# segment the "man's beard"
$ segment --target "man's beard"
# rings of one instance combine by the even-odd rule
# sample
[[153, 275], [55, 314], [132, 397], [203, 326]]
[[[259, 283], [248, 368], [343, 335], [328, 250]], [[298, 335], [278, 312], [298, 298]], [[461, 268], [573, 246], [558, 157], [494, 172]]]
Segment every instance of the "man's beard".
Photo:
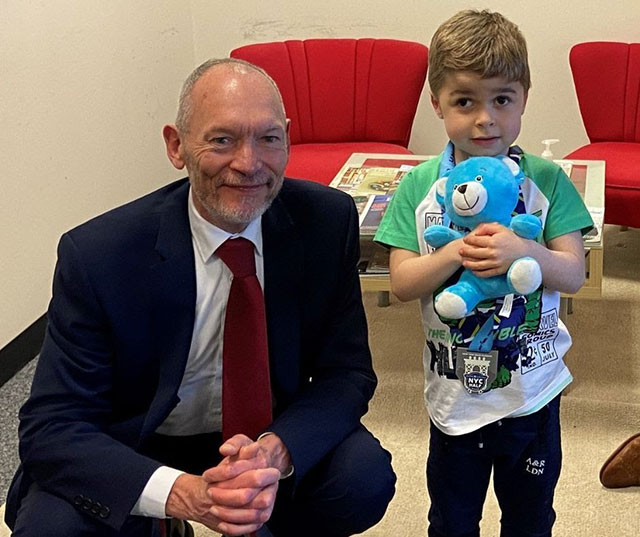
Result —
[[[244, 206], [241, 204], [235, 204], [231, 207], [224, 204], [220, 199], [216, 197], [213, 204], [207, 198], [207, 193], [198, 188], [194, 188], [194, 192], [201, 205], [213, 221], [220, 221], [235, 225], [248, 225], [250, 222], [263, 215], [269, 207], [281, 189], [283, 181], [282, 177], [273, 176], [270, 180], [272, 184], [278, 184], [278, 186], [271, 191], [260, 206], [253, 206], [249, 203]], [[243, 181], [230, 182], [236, 184], [243, 184]], [[245, 181], [244, 184], [252, 184]]]
[[207, 200], [200, 197], [200, 193], [196, 190], [196, 196], [198, 196], [202, 205], [210, 216], [215, 220], [222, 220], [229, 223], [237, 225], [246, 225], [266, 212], [272, 201], [275, 196], [269, 196], [261, 206], [244, 208], [242, 207], [228, 207], [221, 203], [216, 203], [216, 206], [211, 205]]

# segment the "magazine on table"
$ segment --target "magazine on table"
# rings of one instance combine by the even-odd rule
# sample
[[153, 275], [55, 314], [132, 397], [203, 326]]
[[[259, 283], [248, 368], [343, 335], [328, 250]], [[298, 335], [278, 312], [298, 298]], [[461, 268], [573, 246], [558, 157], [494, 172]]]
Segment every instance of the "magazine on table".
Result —
[[362, 166], [354, 166], [346, 168], [339, 180], [332, 183], [334, 187], [344, 191], [354, 196], [364, 195], [369, 196], [377, 194], [392, 194], [396, 189], [401, 180], [412, 167], [419, 163], [419, 161], [408, 163], [406, 161], [367, 159]]
[[371, 199], [366, 211], [362, 216], [360, 223], [360, 235], [374, 235], [379, 226], [391, 198], [393, 194], [384, 194], [371, 196]]
[[361, 225], [364, 216], [367, 212], [370, 206], [373, 201], [374, 196], [362, 195], [357, 195], [353, 197], [355, 203], [359, 218], [359, 224]]
[[374, 234], [388, 203], [400, 182], [407, 172], [424, 159], [408, 157], [402, 158], [385, 159], [381, 158], [367, 158], [360, 166], [349, 166], [332, 182], [332, 186], [348, 193], [353, 197], [357, 207], [362, 234], [369, 235]]
[[587, 207], [594, 223], [594, 227], [583, 237], [585, 244], [598, 243], [601, 241], [602, 236], [602, 232], [604, 221], [604, 208]]

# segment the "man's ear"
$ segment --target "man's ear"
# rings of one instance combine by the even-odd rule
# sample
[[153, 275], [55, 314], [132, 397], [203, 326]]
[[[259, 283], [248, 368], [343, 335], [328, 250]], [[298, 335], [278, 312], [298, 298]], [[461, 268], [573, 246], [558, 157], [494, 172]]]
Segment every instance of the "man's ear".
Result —
[[290, 136], [291, 120], [287, 117], [285, 122], [286, 124], [285, 132], [287, 152], [290, 153], [291, 142], [290, 141]]
[[165, 125], [162, 131], [166, 147], [167, 156], [175, 168], [182, 170], [185, 166], [185, 162], [183, 158], [181, 149], [182, 145], [182, 142], [176, 126], [174, 125]]
[[442, 111], [440, 107], [438, 99], [432, 94], [434, 93], [430, 93], [430, 95], [431, 103], [437, 116], [441, 119], [443, 119], [443, 116]]

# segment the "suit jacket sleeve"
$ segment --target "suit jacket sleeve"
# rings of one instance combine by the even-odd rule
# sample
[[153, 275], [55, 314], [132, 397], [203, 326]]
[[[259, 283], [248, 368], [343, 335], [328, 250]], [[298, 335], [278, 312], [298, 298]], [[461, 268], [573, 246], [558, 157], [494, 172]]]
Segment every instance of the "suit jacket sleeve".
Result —
[[31, 396], [20, 411], [20, 453], [24, 472], [43, 489], [66, 500], [91, 516], [116, 529], [120, 528], [147, 482], [159, 463], [140, 455], [118, 438], [113, 426], [113, 362], [114, 344], [101, 308], [83, 265], [83, 260], [70, 235], [64, 235], [59, 245], [52, 300], [48, 313], [48, 327], [34, 378]]

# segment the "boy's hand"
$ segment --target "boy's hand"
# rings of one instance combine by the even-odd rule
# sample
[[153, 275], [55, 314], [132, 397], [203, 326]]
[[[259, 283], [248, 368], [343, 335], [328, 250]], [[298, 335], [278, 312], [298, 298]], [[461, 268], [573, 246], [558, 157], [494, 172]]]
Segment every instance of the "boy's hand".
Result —
[[490, 277], [506, 273], [514, 260], [529, 255], [529, 243], [504, 226], [497, 223], [485, 223], [478, 226], [463, 238], [464, 245], [459, 251], [462, 261], [462, 265], [480, 277]]

